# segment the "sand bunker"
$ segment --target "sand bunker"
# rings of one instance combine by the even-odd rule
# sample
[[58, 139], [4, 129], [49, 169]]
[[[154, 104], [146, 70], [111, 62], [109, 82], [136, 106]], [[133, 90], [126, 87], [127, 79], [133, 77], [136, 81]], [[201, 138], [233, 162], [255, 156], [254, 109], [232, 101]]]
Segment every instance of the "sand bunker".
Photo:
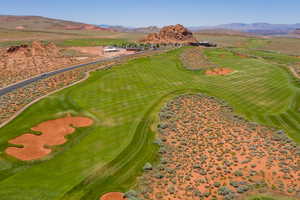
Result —
[[103, 195], [100, 199], [101, 200], [127, 200], [127, 198], [124, 198], [124, 194], [119, 192], [109, 192], [111, 193], [107, 193]]
[[226, 75], [232, 73], [234, 70], [227, 68], [213, 68], [215, 69], [206, 70], [205, 73], [207, 75]]
[[43, 122], [32, 128], [30, 130], [41, 132], [41, 135], [37, 135], [26, 133], [20, 136], [9, 141], [9, 143], [17, 145], [22, 145], [24, 148], [12, 147], [8, 147], [5, 151], [7, 154], [24, 161], [39, 159], [51, 153], [52, 149], [46, 148], [46, 146], [52, 146], [64, 144], [68, 140], [66, 140], [65, 136], [73, 133], [76, 129], [72, 127], [86, 127], [92, 125], [93, 121], [89, 118], [85, 117], [76, 117], [69, 116], [62, 118]]

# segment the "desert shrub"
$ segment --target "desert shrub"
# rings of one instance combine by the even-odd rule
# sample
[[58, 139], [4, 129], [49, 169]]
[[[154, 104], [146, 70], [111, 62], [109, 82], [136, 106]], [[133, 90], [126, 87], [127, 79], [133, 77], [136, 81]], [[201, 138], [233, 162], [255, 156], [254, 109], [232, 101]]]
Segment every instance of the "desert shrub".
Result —
[[153, 176], [158, 179], [162, 179], [164, 177], [161, 173], [157, 173]]
[[174, 194], [175, 193], [175, 189], [174, 186], [168, 186], [168, 187], [167, 191], [171, 194]]
[[228, 188], [225, 186], [223, 186], [218, 189], [218, 194], [222, 196], [228, 195], [232, 193], [232, 191]]
[[150, 163], [146, 163], [143, 168], [144, 171], [152, 170], [152, 165]]
[[209, 192], [205, 192], [204, 191], [203, 196], [208, 197], [212, 194]]
[[138, 194], [135, 190], [131, 190], [127, 191], [124, 195], [124, 197], [129, 198], [137, 198]]
[[160, 123], [159, 125], [158, 123], [158, 128], [164, 129], [168, 128], [168, 124], [166, 123]]
[[214, 185], [214, 187], [220, 187], [221, 185], [221, 183], [219, 182], [215, 182]]
[[249, 189], [250, 188], [246, 185], [240, 185], [237, 189], [238, 194], [239, 193], [243, 193], [248, 191]]
[[238, 170], [237, 169], [234, 173], [235, 176], [239, 176], [239, 177], [243, 176], [243, 175], [242, 171]]
[[239, 183], [235, 181], [231, 181], [230, 184], [232, 186], [236, 188], [239, 186]]

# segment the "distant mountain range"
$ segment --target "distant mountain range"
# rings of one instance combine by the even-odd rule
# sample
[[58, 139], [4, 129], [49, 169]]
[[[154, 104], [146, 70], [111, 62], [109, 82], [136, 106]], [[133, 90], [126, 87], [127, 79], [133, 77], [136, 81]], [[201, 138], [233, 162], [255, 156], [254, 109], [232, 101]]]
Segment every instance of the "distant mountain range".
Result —
[[[293, 33], [296, 29], [300, 29], [300, 23], [294, 24], [280, 24], [258, 23], [247, 24], [243, 23], [232, 23], [230, 24], [225, 24], [214, 26], [196, 26], [188, 27], [188, 29], [194, 32], [201, 32], [210, 30], [214, 30], [214, 32], [221, 31], [219, 32], [229, 31], [244, 32], [244, 33], [260, 35], [285, 35]], [[99, 25], [100, 27], [105, 28], [114, 29], [112, 30], [123, 32], [136, 32], [149, 33], [158, 32], [160, 28], [156, 26], [153, 26], [137, 28], [121, 26]]]
[[206, 26], [192, 27], [188, 27], [193, 31], [197, 31], [215, 29], [222, 29], [240, 31], [248, 33], [256, 34], [261, 35], [284, 35], [289, 34], [296, 30], [296, 29], [300, 29], [300, 23], [294, 24], [279, 24], [259, 23], [246, 24], [244, 23], [232, 23], [230, 24], [225, 24], [214, 26]]
[[104, 28], [94, 25], [78, 22], [56, 19], [38, 16], [18, 16], [4, 15], [0, 15], [0, 28], [12, 29], [23, 30], [91, 30], [104, 31], [108, 31], [111, 29]]
[[103, 25], [99, 25], [99, 27], [104, 28], [112, 29], [112, 30], [120, 32], [133, 32], [148, 33], [152, 33], [157, 32], [161, 29], [160, 28], [156, 26], [141, 27], [135, 28], [137, 27], [129, 27], [118, 25], [111, 25], [101, 24]]
[[[108, 25], [107, 24], [95, 25], [78, 22], [56, 19], [38, 16], [20, 16], [4, 15], [0, 15], [0, 28], [12, 29], [23, 30], [86, 30], [109, 31], [127, 32], [150, 33], [159, 32], [160, 28], [156, 26], [141, 27], [135, 28], [137, 27], [116, 26]], [[233, 31], [238, 31], [243, 33], [261, 35], [299, 35], [300, 23], [294, 24], [280, 24], [258, 23], [247, 24], [243, 23], [233, 23], [229, 24], [225, 24], [214, 26], [198, 26], [188, 27], [188, 29], [194, 32], [208, 30], [216, 32]]]

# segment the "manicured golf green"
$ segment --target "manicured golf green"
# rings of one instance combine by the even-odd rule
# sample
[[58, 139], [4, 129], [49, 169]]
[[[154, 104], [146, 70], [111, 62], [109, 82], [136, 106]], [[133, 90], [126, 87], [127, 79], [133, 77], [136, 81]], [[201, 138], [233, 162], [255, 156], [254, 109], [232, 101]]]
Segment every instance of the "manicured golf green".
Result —
[[[168, 99], [182, 93], [193, 92], [200, 92], [217, 97], [224, 100], [234, 108], [236, 112], [250, 120], [282, 129], [298, 142], [300, 142], [300, 90], [289, 73], [281, 67], [267, 60], [251, 58], [242, 58], [225, 49], [207, 49], [205, 53], [209, 60], [222, 67], [233, 68], [235, 72], [226, 76], [207, 76], [201, 71], [190, 71], [182, 67], [179, 56], [185, 48], [181, 48], [163, 54], [145, 58], [140, 58], [107, 70], [100, 70], [92, 73], [88, 80], [49, 96], [36, 103], [27, 109], [12, 122], [0, 129], [0, 149], [2, 153], [0, 159], [0, 200], [97, 200], [101, 194], [111, 191], [126, 191], [134, 182], [136, 176], [141, 173], [143, 165], [148, 161], [155, 162], [157, 146], [153, 144], [155, 134], [153, 126], [155, 122], [158, 109]], [[8, 156], [3, 153], [8, 144], [8, 140], [25, 133], [32, 132], [29, 128], [43, 121], [63, 116], [67, 113], [91, 117], [95, 122], [93, 126], [79, 129], [69, 137], [68, 143], [54, 148], [55, 152], [48, 157], [40, 161], [28, 162], [22, 162]]]

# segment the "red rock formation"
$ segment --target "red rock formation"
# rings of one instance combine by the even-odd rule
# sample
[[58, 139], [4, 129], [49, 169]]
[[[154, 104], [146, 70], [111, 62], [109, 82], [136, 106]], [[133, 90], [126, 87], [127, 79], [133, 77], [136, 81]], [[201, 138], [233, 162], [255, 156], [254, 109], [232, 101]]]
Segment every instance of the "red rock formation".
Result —
[[22, 57], [41, 56], [45, 57], [46, 56], [55, 56], [53, 57], [59, 56], [59, 50], [57, 46], [52, 42], [49, 43], [45, 45], [38, 41], [33, 41], [31, 47], [30, 47], [27, 45], [12, 46], [8, 48], [6, 52], [8, 57], [16, 57], [14, 58]]
[[77, 60], [71, 57], [67, 57], [60, 53], [60, 49], [53, 43], [43, 44], [40, 42], [36, 41], [29, 45], [25, 45], [13, 46], [7, 49], [0, 49], [0, 88], [18, 81], [23, 80], [36, 75], [47, 72], [52, 71], [77, 62]]
[[179, 24], [175, 25], [173, 25], [164, 27], [161, 29], [159, 33], [151, 33], [144, 39], [140, 41], [143, 43], [157, 44], [162, 43], [179, 43], [183, 44], [197, 42], [197, 41], [193, 36], [192, 32], [191, 32], [186, 28], [183, 26]]

